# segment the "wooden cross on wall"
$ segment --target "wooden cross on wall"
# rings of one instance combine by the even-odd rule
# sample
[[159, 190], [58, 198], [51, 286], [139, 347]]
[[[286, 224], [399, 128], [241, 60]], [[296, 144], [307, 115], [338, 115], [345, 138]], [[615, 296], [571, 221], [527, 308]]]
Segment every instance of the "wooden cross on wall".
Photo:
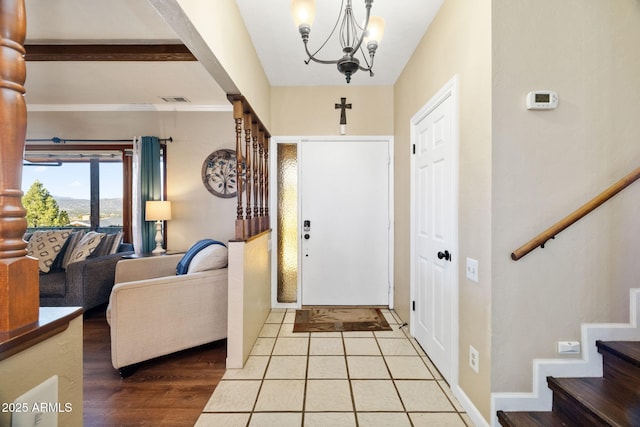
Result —
[[346, 109], [350, 109], [352, 108], [352, 104], [351, 103], [347, 104], [346, 101], [346, 97], [341, 97], [341, 102], [340, 104], [336, 103], [335, 105], [335, 109], [341, 109], [340, 120], [340, 134], [343, 135], [346, 133], [346, 123], [347, 125], [346, 116]]

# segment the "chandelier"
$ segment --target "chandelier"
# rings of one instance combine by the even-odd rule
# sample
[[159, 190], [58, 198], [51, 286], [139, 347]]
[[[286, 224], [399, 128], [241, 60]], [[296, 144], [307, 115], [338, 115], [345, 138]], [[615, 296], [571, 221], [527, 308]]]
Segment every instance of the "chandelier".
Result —
[[[381, 17], [369, 15], [373, 0], [365, 0], [366, 14], [362, 27], [355, 19], [352, 8], [352, 0], [343, 0], [340, 13], [330, 34], [321, 46], [313, 54], [309, 50], [308, 43], [312, 25], [315, 15], [315, 0], [291, 0], [291, 6], [293, 17], [301, 35], [308, 58], [304, 64], [308, 64], [312, 61], [323, 64], [336, 64], [339, 72], [345, 75], [347, 83], [350, 83], [352, 75], [359, 70], [370, 72], [370, 77], [374, 75], [372, 68], [375, 54], [384, 31], [384, 21]], [[316, 55], [321, 51], [337, 30], [339, 31], [338, 35], [343, 54], [341, 58], [333, 60], [318, 59]], [[356, 56], [360, 52], [364, 66]], [[368, 52], [368, 59], [363, 48], [364, 43]]]

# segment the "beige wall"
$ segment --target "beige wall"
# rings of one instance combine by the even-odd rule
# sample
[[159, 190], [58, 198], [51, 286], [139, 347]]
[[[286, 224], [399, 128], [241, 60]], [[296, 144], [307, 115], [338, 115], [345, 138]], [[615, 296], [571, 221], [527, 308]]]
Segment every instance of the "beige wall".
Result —
[[[491, 338], [491, 139], [491, 50], [491, 9], [489, 0], [447, 0], [444, 4], [394, 87], [395, 159], [395, 298], [396, 308], [403, 319], [409, 320], [410, 288], [410, 222], [410, 119], [455, 75], [459, 76], [459, 254], [454, 254], [459, 261], [459, 386], [487, 420], [490, 402]], [[479, 260], [479, 283], [466, 280], [464, 260], [467, 256]], [[473, 345], [480, 353], [480, 369], [478, 375], [468, 367], [469, 345]]]
[[230, 242], [229, 247], [229, 296], [228, 319], [227, 369], [238, 369], [243, 367], [271, 310], [271, 232], [265, 232], [245, 242]]
[[335, 108], [335, 104], [340, 103], [342, 97], [347, 97], [346, 103], [352, 103], [352, 108], [346, 110], [347, 125], [346, 130], [346, 135], [393, 135], [393, 88], [389, 86], [346, 86], [336, 86], [325, 87], [273, 87], [271, 101], [272, 135], [285, 136], [316, 136], [339, 135], [340, 129], [340, 110]]
[[[40, 384], [54, 375], [58, 375], [58, 402], [64, 410], [66, 403], [71, 403], [71, 410], [67, 412], [60, 412], [58, 418], [58, 426], [82, 427], [83, 397], [82, 377], [83, 373], [82, 338], [83, 334], [82, 315], [70, 321], [68, 328], [54, 336], [0, 362], [0, 403], [10, 403], [27, 391]], [[0, 425], [6, 426], [10, 425], [11, 414], [0, 410]]]
[[232, 113], [182, 113], [174, 116], [170, 123], [172, 128], [168, 133], [174, 135], [174, 142], [170, 144], [167, 150], [168, 165], [167, 178], [167, 198], [172, 201], [173, 218], [168, 224], [168, 250], [185, 250], [198, 240], [205, 238], [212, 238], [226, 243], [235, 237], [236, 198], [223, 199], [208, 192], [202, 181], [201, 175], [203, 163], [206, 157], [214, 151], [222, 148], [235, 149], [235, 134]]
[[[634, 185], [539, 249], [517, 262], [510, 261], [509, 253], [638, 166], [640, 157], [640, 122], [637, 117], [640, 94], [640, 54], [640, 3], [635, 0], [556, 1], [552, 0], [493, 0], [493, 207], [493, 250], [492, 390], [497, 391], [531, 391], [532, 359], [555, 357], [557, 340], [580, 340], [580, 322], [629, 322], [629, 288], [640, 285], [640, 265], [637, 260], [640, 243], [640, 182]], [[524, 98], [527, 92], [537, 89], [556, 90], [560, 97], [558, 109], [551, 111], [526, 111]]]

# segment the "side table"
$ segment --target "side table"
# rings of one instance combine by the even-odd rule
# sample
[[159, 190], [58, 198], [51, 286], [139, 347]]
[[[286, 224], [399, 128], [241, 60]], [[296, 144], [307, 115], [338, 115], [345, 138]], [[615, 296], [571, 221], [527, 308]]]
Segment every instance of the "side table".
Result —
[[166, 252], [159, 254], [150, 253], [146, 253], [136, 254], [138, 253], [128, 254], [121, 257], [123, 259], [137, 259], [141, 258], [154, 257], [168, 255], [183, 254], [186, 252], [184, 251], [166, 251]]

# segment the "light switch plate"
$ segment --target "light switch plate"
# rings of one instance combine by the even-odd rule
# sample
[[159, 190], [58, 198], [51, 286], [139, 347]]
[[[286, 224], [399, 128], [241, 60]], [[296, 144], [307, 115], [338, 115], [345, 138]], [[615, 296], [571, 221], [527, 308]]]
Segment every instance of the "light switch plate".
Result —
[[477, 349], [470, 345], [469, 348], [469, 365], [472, 370], [476, 373], [479, 373], [479, 353]]
[[476, 282], [478, 282], [478, 261], [467, 257], [466, 260], [466, 277], [470, 280]]
[[58, 412], [57, 408], [58, 402], [58, 376], [54, 375], [45, 381], [26, 392], [14, 401], [14, 407], [21, 410], [12, 412], [11, 423], [11, 427], [26, 427], [39, 426], [58, 427]]

